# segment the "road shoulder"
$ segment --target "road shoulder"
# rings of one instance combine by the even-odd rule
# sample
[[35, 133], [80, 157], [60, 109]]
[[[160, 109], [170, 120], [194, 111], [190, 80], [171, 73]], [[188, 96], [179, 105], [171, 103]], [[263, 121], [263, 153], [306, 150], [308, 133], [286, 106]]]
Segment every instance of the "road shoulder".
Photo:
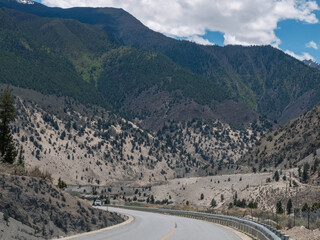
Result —
[[249, 236], [244, 233], [240, 232], [237, 230], [233, 228], [226, 226], [218, 224], [216, 225], [219, 225], [233, 232], [243, 240], [253, 240], [253, 238]]
[[[123, 215], [128, 217], [128, 219], [122, 223], [111, 226], [101, 229], [89, 232], [79, 234], [62, 238], [59, 238], [59, 240], [68, 240], [81, 237], [87, 236], [93, 234], [99, 233], [105, 231], [106, 231], [123, 226], [129, 224], [134, 221], [134, 217], [130, 215], [126, 214], [118, 213], [118, 214], [123, 216]], [[58, 239], [53, 239], [56, 240]]]

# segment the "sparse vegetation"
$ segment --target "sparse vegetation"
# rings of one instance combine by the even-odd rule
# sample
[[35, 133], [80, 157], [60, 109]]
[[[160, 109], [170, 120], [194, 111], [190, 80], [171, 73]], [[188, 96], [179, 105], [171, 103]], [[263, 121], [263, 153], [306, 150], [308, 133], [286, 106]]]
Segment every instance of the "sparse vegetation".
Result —
[[58, 180], [58, 185], [57, 185], [60, 189], [64, 189], [68, 186], [67, 185], [63, 180], [62, 181], [60, 177]]
[[[41, 179], [23, 176], [19, 177], [15, 176], [1, 175], [0, 180], [0, 191], [2, 195], [0, 203], [0, 212], [3, 212], [3, 218], [4, 222], [10, 223], [11, 218], [34, 230], [33, 235], [46, 239], [56, 238], [60, 236], [64, 236], [69, 233], [80, 232], [84, 232], [116, 224], [123, 221], [118, 215], [91, 208], [91, 206], [82, 200], [78, 200], [66, 193], [62, 192], [49, 183]], [[20, 229], [14, 229], [13, 233], [20, 234]], [[19, 201], [13, 201], [11, 200], [19, 197]], [[95, 221], [87, 221], [94, 217]], [[0, 231], [0, 238], [2, 236]], [[48, 224], [43, 224], [45, 222]]]

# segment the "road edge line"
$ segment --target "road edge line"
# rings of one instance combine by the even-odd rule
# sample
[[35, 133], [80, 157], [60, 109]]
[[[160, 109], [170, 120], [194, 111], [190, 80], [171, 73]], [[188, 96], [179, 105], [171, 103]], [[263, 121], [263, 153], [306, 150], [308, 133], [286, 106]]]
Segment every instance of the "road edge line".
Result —
[[[56, 238], [52, 240], [67, 240], [85, 236], [106, 231], [123, 226], [131, 223], [135, 218], [133, 216], [126, 214], [119, 213], [115, 211], [116, 214], [127, 216], [128, 218], [127, 220], [119, 224], [114, 225], [104, 228], [96, 230], [89, 232], [87, 232], [75, 235], [65, 237], [61, 238]], [[113, 210], [112, 212], [114, 212]]]

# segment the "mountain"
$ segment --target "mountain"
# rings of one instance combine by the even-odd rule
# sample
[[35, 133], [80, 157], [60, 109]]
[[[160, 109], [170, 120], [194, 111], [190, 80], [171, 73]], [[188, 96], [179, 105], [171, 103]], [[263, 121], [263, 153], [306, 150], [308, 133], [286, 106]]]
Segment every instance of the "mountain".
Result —
[[[105, 107], [110, 106], [130, 119], [140, 119], [145, 127], [157, 131], [168, 118], [177, 121], [189, 121], [195, 118], [208, 119], [217, 118], [237, 126], [245, 125], [257, 119], [257, 114], [241, 103], [233, 100], [229, 92], [225, 90], [221, 84], [212, 81], [206, 77], [192, 72], [175, 63], [169, 58], [161, 53], [133, 48], [119, 45], [103, 31], [99, 28], [73, 20], [56, 18], [46, 18], [7, 8], [2, 8], [1, 14], [6, 23], [2, 33], [8, 43], [3, 42], [3, 56], [9, 55], [11, 59], [3, 58], [3, 66], [6, 70], [1, 82], [34, 89], [45, 93], [69, 96], [78, 99], [82, 99], [82, 103], [99, 104]], [[26, 49], [22, 53], [9, 44], [19, 44]], [[37, 62], [41, 58], [46, 59], [40, 64], [26, 61], [30, 58]], [[151, 123], [159, 119], [161, 115], [163, 120], [156, 125]], [[14, 3], [26, 7], [30, 5]], [[230, 108], [234, 110], [230, 112], [225, 110]], [[238, 108], [242, 113], [238, 116]], [[13, 69], [19, 68], [18, 73]], [[31, 7], [37, 7], [36, 3]], [[18, 65], [19, 61], [24, 63]], [[76, 88], [80, 86], [82, 90]]]
[[[11, 0], [1, 0], [1, 5], [27, 12], [44, 17], [53, 17], [75, 19], [83, 23], [94, 25], [104, 30], [114, 42], [122, 45], [135, 47], [144, 50], [160, 52], [168, 57], [174, 62], [196, 74], [204, 76], [210, 81], [223, 87], [228, 94], [227, 98], [245, 103], [249, 107], [260, 114], [277, 121], [283, 123], [311, 109], [320, 99], [319, 84], [320, 74], [318, 70], [309, 68], [301, 62], [270, 46], [254, 46], [250, 47], [234, 46], [221, 47], [217, 46], [202, 46], [186, 41], [174, 40], [149, 29], [128, 13], [121, 9], [107, 8], [73, 8], [69, 9], [49, 8], [40, 4], [29, 5], [19, 4]], [[203, 101], [210, 106], [210, 98]]]
[[307, 64], [306, 65], [320, 70], [320, 64], [314, 61], [310, 60], [303, 60], [303, 63]]
[[[136, 20], [127, 25], [125, 19], [133, 19], [131, 15], [119, 9], [106, 9], [81, 8], [69, 9], [49, 8], [39, 4], [22, 4], [15, 1], [1, 0], [2, 7], [0, 11], [1, 25], [0, 35], [3, 40], [0, 45], [2, 74], [0, 82], [34, 90], [38, 91], [23, 94], [33, 102], [26, 105], [20, 101], [22, 129], [29, 125], [37, 127], [38, 131], [24, 130], [24, 144], [30, 158], [30, 166], [36, 165], [39, 159], [48, 159], [40, 165], [57, 167], [54, 153], [66, 148], [64, 154], [58, 156], [60, 160], [79, 158], [78, 162], [91, 168], [94, 163], [88, 159], [99, 156], [95, 170], [87, 174], [86, 168], [80, 166], [70, 181], [80, 178], [80, 182], [86, 181], [90, 182], [101, 181], [103, 173], [115, 168], [122, 169], [118, 175], [129, 180], [141, 178], [147, 181], [157, 181], [187, 174], [200, 176], [215, 173], [222, 163], [235, 163], [272, 124], [261, 115], [270, 116], [267, 111], [259, 115], [239, 100], [240, 93], [247, 97], [251, 95], [240, 90], [239, 86], [243, 86], [250, 92], [253, 88], [260, 91], [265, 107], [270, 107], [282, 114], [282, 121], [304, 111], [317, 100], [318, 71], [310, 68], [279, 51], [269, 47], [207, 47], [168, 38], [162, 39], [177, 47], [171, 50], [178, 56], [184, 52], [186, 61], [204, 61], [201, 54], [206, 53], [208, 63], [212, 72], [219, 68], [222, 73], [215, 78], [181, 62], [161, 52], [164, 47], [163, 41], [157, 51], [148, 50], [141, 45], [135, 47], [120, 45], [120, 39], [126, 40], [124, 27], [131, 26], [131, 42], [136, 38], [134, 33], [139, 25], [142, 37], [145, 32], [159, 37], [149, 37], [155, 43], [164, 36], [148, 30]], [[98, 112], [88, 110], [111, 105], [115, 113], [119, 112], [127, 119], [122, 120], [117, 114], [110, 118], [104, 116], [111, 114], [104, 110], [100, 110], [105, 113], [99, 117]], [[43, 108], [33, 108], [45, 98], [43, 94], [59, 97]], [[59, 103], [64, 111], [62, 117], [56, 115], [49, 109]], [[80, 117], [88, 120], [83, 122], [67, 116], [76, 114], [81, 103]], [[161, 169], [167, 169], [165, 174], [150, 172], [158, 164]], [[53, 142], [44, 129], [51, 129], [57, 141]], [[237, 74], [237, 87], [232, 86], [231, 74]], [[66, 135], [73, 140], [70, 146], [64, 147]], [[138, 139], [145, 149], [131, 142], [131, 138]], [[139, 175], [138, 166], [151, 174]], [[242, 82], [238, 69], [246, 76], [246, 83]], [[70, 149], [78, 149], [81, 154], [76, 156]], [[120, 28], [116, 31], [108, 32], [111, 26]], [[62, 169], [50, 169], [54, 171], [58, 177]], [[65, 169], [75, 165], [66, 161]], [[35, 121], [29, 113], [38, 113]], [[126, 160], [134, 160], [128, 169]], [[21, 134], [17, 132], [17, 141], [22, 141]], [[77, 129], [70, 128], [70, 124], [79, 125]], [[46, 142], [47, 148], [38, 143], [42, 141]], [[105, 152], [101, 151], [102, 145], [106, 146]], [[119, 34], [122, 25], [124, 35]], [[279, 106], [284, 109], [283, 113], [279, 110]], [[81, 140], [72, 138], [78, 135]], [[81, 159], [81, 155], [86, 155], [85, 159]], [[91, 142], [90, 147], [83, 148]], [[266, 91], [270, 96], [266, 99]], [[241, 127], [237, 131], [234, 126]], [[196, 54], [191, 58], [190, 53]], [[36, 133], [38, 140], [33, 137]], [[224, 68], [228, 65], [228, 71]]]
[[320, 147], [320, 125], [319, 121], [320, 109], [320, 104], [317, 104], [312, 110], [300, 116], [299, 118], [292, 120], [283, 126], [267, 134], [251, 149], [239, 160], [239, 164], [245, 166], [250, 166], [260, 170], [267, 168], [290, 168], [303, 165], [306, 161], [313, 163], [314, 159], [319, 158], [319, 154], [318, 150]]
[[[70, 19], [47, 18], [3, 7], [0, 11], [3, 26], [0, 33], [2, 40], [1, 50], [3, 73], [1, 82], [15, 86], [14, 94], [17, 98], [18, 118], [14, 131], [17, 145], [23, 146], [28, 167], [38, 166], [42, 169], [52, 172], [55, 180], [62, 176], [68, 183], [100, 183], [126, 181], [156, 182], [179, 176], [200, 176], [214, 174], [222, 163], [235, 163], [240, 157], [268, 127], [263, 118], [243, 104], [230, 99], [229, 93], [218, 84], [175, 63], [168, 57], [160, 53], [119, 45], [100, 28]], [[105, 109], [112, 105], [113, 113]], [[234, 125], [242, 128], [235, 130]], [[105, 173], [110, 173], [106, 179]]]

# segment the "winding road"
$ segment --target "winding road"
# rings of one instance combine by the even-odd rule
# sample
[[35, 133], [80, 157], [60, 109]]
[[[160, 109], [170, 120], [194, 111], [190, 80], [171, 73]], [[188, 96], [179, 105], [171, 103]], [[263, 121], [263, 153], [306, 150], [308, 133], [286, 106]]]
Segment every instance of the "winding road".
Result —
[[133, 216], [134, 220], [130, 223], [119, 227], [83, 236], [78, 236], [71, 239], [78, 240], [124, 240], [128, 239], [133, 240], [196, 240], [194, 239], [203, 240], [243, 240], [235, 232], [219, 225], [204, 221], [168, 215], [146, 212], [108, 207], [110, 211], [114, 211]]

